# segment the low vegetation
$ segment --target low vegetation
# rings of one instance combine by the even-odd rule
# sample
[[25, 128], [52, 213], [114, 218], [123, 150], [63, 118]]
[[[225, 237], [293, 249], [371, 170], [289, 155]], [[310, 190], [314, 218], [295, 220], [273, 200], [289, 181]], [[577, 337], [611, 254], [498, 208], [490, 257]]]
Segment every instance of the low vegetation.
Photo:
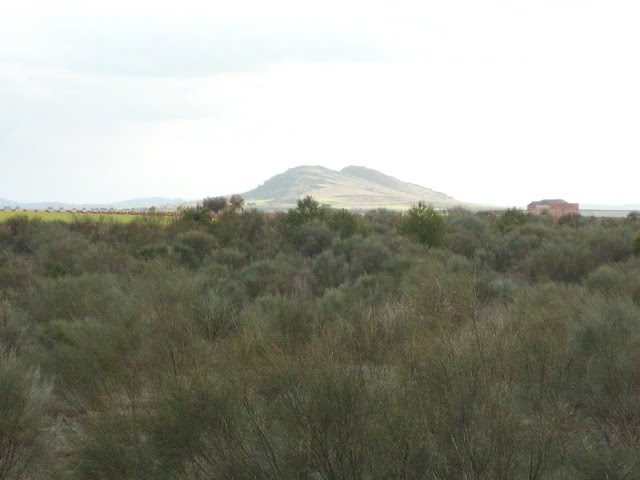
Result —
[[84, 220], [108, 222], [129, 222], [140, 217], [140, 214], [126, 213], [119, 212], [115, 213], [105, 213], [101, 212], [95, 213], [64, 211], [48, 211], [44, 210], [40, 211], [27, 210], [23, 211], [15, 210], [0, 210], [0, 222], [6, 221], [14, 217], [25, 217], [38, 220], [47, 221], [73, 222], [77, 220]]
[[0, 222], [0, 479], [339, 479], [461, 479], [547, 479], [640, 478], [640, 265], [638, 217], [617, 220], [574, 217], [557, 219], [511, 211], [503, 216], [454, 210], [443, 216], [421, 203], [405, 215], [382, 209], [361, 215], [330, 209], [307, 197], [288, 213], [264, 214], [215, 198], [171, 221], [151, 216], [120, 223], [83, 217], [47, 222], [19, 214]]

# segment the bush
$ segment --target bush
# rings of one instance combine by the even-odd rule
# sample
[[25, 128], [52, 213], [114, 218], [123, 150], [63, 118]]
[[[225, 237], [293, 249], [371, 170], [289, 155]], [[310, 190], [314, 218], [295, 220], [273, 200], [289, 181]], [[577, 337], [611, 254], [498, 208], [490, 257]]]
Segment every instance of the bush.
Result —
[[439, 256], [433, 255], [427, 258], [415, 263], [402, 281], [403, 303], [407, 304], [414, 319], [422, 324], [421, 328], [434, 329], [448, 329], [473, 320], [480, 305], [480, 301], [476, 294], [473, 268], [470, 263], [463, 258], [450, 255]]
[[566, 226], [573, 229], [579, 229], [582, 225], [582, 216], [578, 213], [570, 213], [562, 216], [557, 220], [558, 225], [562, 226]]
[[261, 478], [253, 475], [247, 455], [249, 431], [244, 431], [242, 405], [236, 393], [230, 389], [222, 379], [210, 378], [201, 375], [181, 382], [172, 382], [159, 393], [150, 405], [151, 413], [145, 422], [144, 429], [153, 466], [158, 471], [147, 478], [182, 478]]
[[468, 258], [472, 258], [477, 254], [484, 257], [491, 243], [490, 225], [479, 216], [465, 215], [459, 215], [451, 218], [448, 223], [448, 232], [446, 246], [456, 253], [464, 256]]
[[168, 256], [170, 252], [169, 246], [165, 244], [149, 244], [151, 245], [146, 245], [140, 249], [137, 252], [140, 257], [145, 260], [151, 260], [160, 257], [164, 256]]
[[337, 210], [329, 210], [326, 219], [326, 223], [331, 230], [339, 234], [341, 238], [348, 238], [356, 234], [358, 227], [358, 223], [355, 215], [344, 208]]
[[295, 209], [289, 210], [285, 221], [289, 228], [296, 228], [307, 222], [314, 220], [320, 220], [324, 218], [326, 214], [326, 209], [320, 205], [320, 203], [311, 196], [306, 196], [306, 197], [297, 201], [297, 206]]
[[302, 258], [296, 257], [289, 258], [285, 257], [279, 257], [273, 260], [263, 260], [255, 262], [243, 269], [240, 273], [240, 279], [250, 299], [254, 299], [258, 296], [267, 294], [272, 295], [290, 295], [296, 293], [305, 295], [309, 294], [312, 287], [309, 266]]
[[67, 275], [78, 275], [85, 272], [93, 272], [103, 268], [98, 260], [98, 248], [83, 235], [69, 230], [66, 225], [55, 223], [51, 224], [43, 224], [36, 234], [34, 234], [29, 243], [41, 270], [44, 275], [55, 277]]
[[45, 450], [48, 441], [46, 411], [49, 400], [49, 389], [41, 379], [38, 371], [25, 366], [15, 358], [15, 354], [0, 354], [0, 425], [0, 478], [7, 480], [29, 478], [38, 478], [46, 461]]
[[53, 321], [40, 327], [37, 336], [37, 351], [35, 355], [45, 372], [56, 379], [56, 393], [66, 401], [67, 406], [82, 413], [87, 408], [134, 408], [143, 376], [138, 367], [136, 359], [140, 349], [141, 339], [140, 332], [129, 322], [123, 320], [106, 322], [94, 319], [84, 319], [71, 321]]
[[25, 351], [31, 340], [31, 326], [25, 313], [6, 300], [0, 300], [0, 355], [8, 355], [12, 353], [19, 355]]
[[435, 247], [440, 245], [444, 239], [445, 231], [445, 224], [443, 218], [436, 212], [434, 208], [423, 203], [419, 202], [417, 206], [411, 207], [408, 212], [403, 218], [398, 228], [400, 233], [411, 237], [423, 244], [429, 247]]
[[320, 253], [331, 246], [335, 234], [327, 227], [325, 223], [317, 219], [306, 222], [290, 232], [290, 240], [295, 250], [305, 256], [312, 257]]
[[198, 205], [195, 207], [184, 208], [180, 214], [180, 220], [186, 224], [196, 224], [207, 225], [211, 223], [212, 219], [211, 214], [211, 210], [207, 208], [200, 205]]
[[200, 263], [203, 258], [207, 256], [216, 248], [217, 244], [216, 238], [211, 234], [198, 230], [191, 230], [179, 234], [176, 238], [176, 243], [179, 245], [183, 245], [190, 248], [199, 261]]
[[603, 228], [590, 229], [586, 237], [590, 248], [596, 258], [598, 264], [618, 262], [626, 260], [632, 253], [632, 247], [633, 233], [628, 227], [618, 226], [616, 228], [602, 229]]
[[632, 243], [631, 247], [632, 249], [632, 253], [637, 256], [640, 256], [640, 231], [633, 240]]
[[314, 282], [317, 288], [317, 293], [322, 294], [325, 289], [338, 287], [348, 279], [349, 266], [344, 255], [336, 255], [332, 250], [326, 250], [314, 258], [312, 265], [312, 270], [314, 278]]
[[110, 274], [97, 274], [93, 273], [72, 277], [67, 276], [59, 278], [39, 278], [21, 297], [23, 308], [33, 322], [37, 324], [56, 319], [68, 319], [89, 317], [107, 319], [120, 318], [127, 310], [130, 304], [129, 299], [122, 286], [120, 277]]
[[505, 210], [498, 218], [495, 223], [496, 228], [502, 233], [505, 233], [515, 228], [526, 224], [528, 220], [527, 214], [523, 211], [517, 208], [511, 208]]
[[313, 303], [303, 298], [279, 295], [268, 295], [258, 298], [253, 306], [242, 313], [240, 322], [248, 325], [260, 323], [260, 330], [264, 330], [271, 340], [283, 349], [288, 351], [300, 348], [311, 339], [317, 322]]
[[574, 243], [569, 239], [555, 243], [547, 243], [531, 253], [524, 260], [521, 268], [537, 281], [544, 280], [549, 280], [568, 283], [581, 281], [592, 270], [597, 267], [597, 260], [588, 247], [581, 243]]

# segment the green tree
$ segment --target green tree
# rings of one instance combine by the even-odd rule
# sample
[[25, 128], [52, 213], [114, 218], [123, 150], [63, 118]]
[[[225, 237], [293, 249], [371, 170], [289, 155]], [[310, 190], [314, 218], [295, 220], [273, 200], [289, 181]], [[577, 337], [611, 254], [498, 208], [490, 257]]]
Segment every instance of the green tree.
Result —
[[180, 219], [186, 222], [193, 222], [202, 224], [206, 224], [211, 222], [211, 217], [209, 209], [200, 205], [195, 206], [197, 207], [186, 208], [181, 211]]
[[298, 199], [296, 208], [288, 211], [288, 223], [294, 225], [300, 225], [308, 221], [316, 219], [322, 219], [325, 214], [325, 209], [321, 207], [320, 203], [311, 196], [307, 196], [302, 199]]
[[582, 225], [582, 216], [578, 213], [570, 213], [562, 216], [558, 219], [558, 225], [567, 226], [573, 229], [579, 229]]
[[523, 211], [519, 209], [514, 207], [506, 210], [504, 212], [496, 221], [496, 226], [500, 232], [504, 233], [518, 226], [524, 225], [527, 221], [527, 216]]
[[215, 213], [218, 213], [226, 209], [229, 203], [228, 198], [221, 196], [216, 197], [210, 197], [204, 198], [202, 202], [202, 206], [206, 209]]
[[235, 194], [231, 196], [230, 203], [232, 212], [244, 211], [243, 210], [245, 202], [245, 201], [241, 194]]
[[340, 209], [335, 211], [330, 210], [327, 217], [326, 222], [329, 228], [335, 232], [339, 233], [342, 238], [347, 238], [352, 236], [357, 232], [358, 226], [356, 216], [352, 213], [345, 209]]
[[421, 243], [429, 247], [439, 246], [442, 242], [445, 232], [445, 225], [442, 216], [438, 214], [432, 206], [427, 206], [424, 202], [420, 201], [417, 205], [410, 208], [408, 212], [403, 218], [398, 228], [400, 233], [415, 238]]

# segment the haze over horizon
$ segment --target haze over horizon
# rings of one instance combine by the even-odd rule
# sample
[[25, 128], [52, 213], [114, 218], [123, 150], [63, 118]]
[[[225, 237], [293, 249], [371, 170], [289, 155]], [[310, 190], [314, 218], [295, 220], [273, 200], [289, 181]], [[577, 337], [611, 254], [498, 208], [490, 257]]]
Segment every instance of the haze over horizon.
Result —
[[640, 30], [636, 29], [640, 5], [629, 0], [452, 0], [448, 2], [374, 2], [329, 0], [313, 7], [289, 0], [218, 2], [187, 0], [181, 3], [157, 1], [1, 0], [0, 27], [0, 196], [18, 202], [111, 203], [133, 198], [160, 196], [193, 199], [252, 190], [273, 176], [298, 165], [319, 165], [336, 170], [359, 164], [468, 202], [513, 206], [544, 198], [563, 198], [570, 202], [619, 205], [640, 203], [637, 181], [640, 171], [640, 88]]

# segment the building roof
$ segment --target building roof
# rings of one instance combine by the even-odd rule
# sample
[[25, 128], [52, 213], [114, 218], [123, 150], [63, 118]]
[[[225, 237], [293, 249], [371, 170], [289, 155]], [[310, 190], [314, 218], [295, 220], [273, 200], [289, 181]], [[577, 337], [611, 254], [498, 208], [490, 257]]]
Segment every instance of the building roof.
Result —
[[551, 205], [555, 205], [559, 204], [568, 205], [568, 204], [569, 203], [564, 200], [560, 199], [543, 199], [545, 200], [535, 201], [530, 203], [529, 205], [532, 206], [540, 206]]

